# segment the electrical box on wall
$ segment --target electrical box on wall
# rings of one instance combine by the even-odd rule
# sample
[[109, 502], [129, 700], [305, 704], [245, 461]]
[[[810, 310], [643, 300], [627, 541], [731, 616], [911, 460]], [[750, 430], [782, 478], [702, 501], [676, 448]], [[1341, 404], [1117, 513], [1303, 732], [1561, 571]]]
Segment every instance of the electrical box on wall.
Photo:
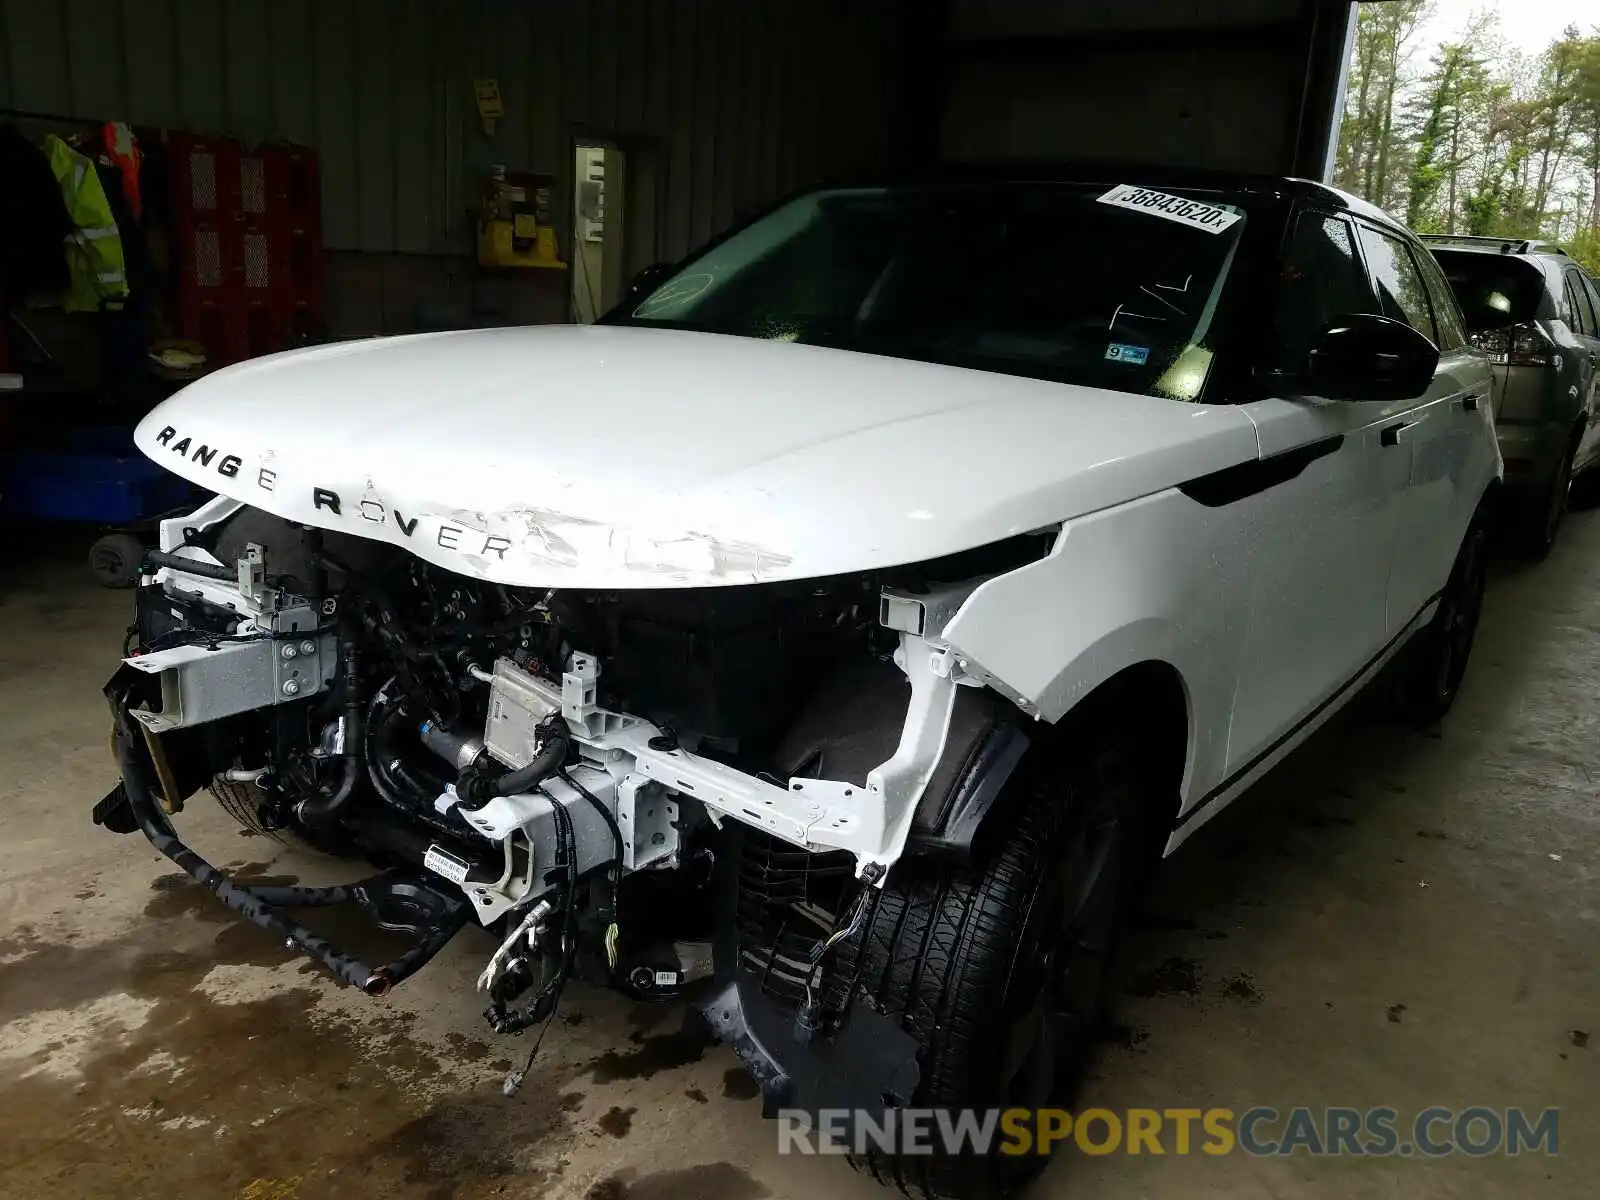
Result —
[[481, 265], [497, 268], [534, 268], [561, 269], [566, 265], [560, 258], [552, 216], [553, 176], [520, 171], [509, 171], [502, 165], [493, 165], [483, 185], [478, 226], [478, 259]]
[[500, 95], [498, 79], [494, 78], [482, 78], [474, 81], [475, 100], [486, 137], [494, 136], [497, 123], [504, 115], [504, 108]]
[[605, 206], [606, 199], [605, 182], [605, 148], [598, 146], [579, 147], [578, 154], [581, 173], [578, 183], [578, 200], [581, 235], [585, 241], [597, 243], [604, 240]]

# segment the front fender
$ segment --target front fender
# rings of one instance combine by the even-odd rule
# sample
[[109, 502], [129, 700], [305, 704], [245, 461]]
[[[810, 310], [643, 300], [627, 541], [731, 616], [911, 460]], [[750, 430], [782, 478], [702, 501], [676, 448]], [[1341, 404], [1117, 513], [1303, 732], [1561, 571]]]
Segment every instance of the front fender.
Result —
[[1055, 722], [1112, 676], [1143, 661], [1163, 662], [1177, 670], [1187, 696], [1189, 739], [1182, 788], [1185, 799], [1215, 784], [1223, 768], [1238, 660], [1248, 627], [1253, 548], [1247, 506], [1207, 508], [1173, 489], [1067, 522], [1050, 556], [980, 585], [940, 635], [967, 661], [967, 667], [1040, 721]]

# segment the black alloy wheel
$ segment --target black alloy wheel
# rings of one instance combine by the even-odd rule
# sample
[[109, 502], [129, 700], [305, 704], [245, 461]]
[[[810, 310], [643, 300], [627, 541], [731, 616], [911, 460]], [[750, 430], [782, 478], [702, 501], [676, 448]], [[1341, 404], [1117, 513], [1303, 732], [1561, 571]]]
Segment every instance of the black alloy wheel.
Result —
[[[1002, 795], [996, 839], [968, 864], [902, 859], [882, 889], [860, 942], [841, 953], [838, 968], [875, 1009], [898, 1020], [922, 1047], [915, 1107], [957, 1110], [1072, 1105], [1099, 1036], [1108, 1027], [1116, 956], [1131, 912], [1171, 824], [1150, 819], [1164, 808], [1131, 724], [1087, 722], [1046, 751], [1036, 747]], [[912, 1196], [942, 1200], [971, 1200], [1012, 1195], [1047, 1165], [1047, 1155], [888, 1154], [870, 1146], [853, 1164]]]
[[1487, 581], [1488, 539], [1483, 520], [1476, 518], [1465, 536], [1430, 623], [1415, 634], [1385, 670], [1375, 690], [1379, 708], [1385, 715], [1408, 724], [1428, 726], [1443, 718], [1452, 706], [1464, 679], [1481, 614]]

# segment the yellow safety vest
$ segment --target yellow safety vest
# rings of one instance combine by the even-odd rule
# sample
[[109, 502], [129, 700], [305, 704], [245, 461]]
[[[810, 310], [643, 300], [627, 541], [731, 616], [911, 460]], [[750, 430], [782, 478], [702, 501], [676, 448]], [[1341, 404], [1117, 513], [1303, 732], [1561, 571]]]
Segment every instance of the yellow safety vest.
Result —
[[47, 155], [75, 229], [66, 239], [65, 250], [71, 284], [60, 303], [67, 312], [97, 311], [103, 307], [119, 309], [129, 294], [120, 234], [102, 184], [91, 160], [71, 148], [66, 142], [52, 134], [44, 139]]

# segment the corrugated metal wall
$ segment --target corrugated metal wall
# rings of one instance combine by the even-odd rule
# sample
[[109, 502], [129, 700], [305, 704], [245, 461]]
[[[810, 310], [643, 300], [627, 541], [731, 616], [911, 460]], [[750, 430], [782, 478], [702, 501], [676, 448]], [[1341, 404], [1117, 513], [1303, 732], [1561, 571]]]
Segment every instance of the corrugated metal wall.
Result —
[[[892, 130], [903, 0], [232, 0], [0, 0], [0, 108], [74, 118], [104, 119], [301, 142], [322, 152], [325, 241], [332, 248], [377, 252], [458, 253], [468, 249], [469, 209], [482, 173], [491, 162], [556, 174], [564, 232], [575, 132], [660, 138], [667, 169], [664, 253], [674, 257], [725, 227], [739, 214], [811, 179], [884, 160]], [[473, 104], [472, 80], [496, 76], [507, 112], [492, 139], [484, 136]]]

